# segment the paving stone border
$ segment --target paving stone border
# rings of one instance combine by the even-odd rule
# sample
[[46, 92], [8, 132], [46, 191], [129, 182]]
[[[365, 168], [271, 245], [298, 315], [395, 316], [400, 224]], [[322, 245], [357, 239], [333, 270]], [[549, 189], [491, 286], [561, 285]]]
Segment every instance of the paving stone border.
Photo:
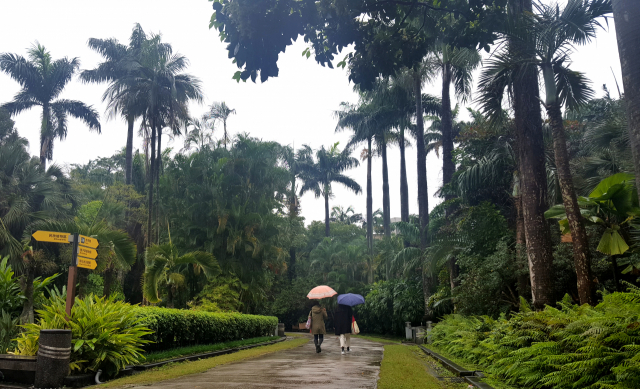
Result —
[[458, 376], [463, 378], [466, 382], [475, 387], [482, 389], [495, 389], [488, 384], [481, 382], [481, 378], [485, 376], [479, 371], [471, 371], [464, 368], [458, 365], [452, 361], [429, 349], [421, 345], [418, 345], [423, 352], [437, 360], [446, 368]]

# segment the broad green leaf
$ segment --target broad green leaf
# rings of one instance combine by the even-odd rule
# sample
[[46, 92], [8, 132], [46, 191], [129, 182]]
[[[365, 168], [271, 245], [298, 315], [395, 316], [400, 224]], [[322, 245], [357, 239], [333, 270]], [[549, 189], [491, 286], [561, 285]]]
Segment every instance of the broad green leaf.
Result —
[[600, 182], [596, 188], [592, 191], [589, 197], [593, 198], [597, 198], [603, 196], [608, 193], [611, 187], [618, 184], [622, 184], [626, 182], [634, 179], [634, 175], [627, 173], [618, 173], [606, 178]]
[[598, 251], [610, 256], [624, 254], [629, 248], [629, 247], [622, 236], [618, 232], [619, 228], [618, 226], [614, 226], [605, 230], [597, 248]]

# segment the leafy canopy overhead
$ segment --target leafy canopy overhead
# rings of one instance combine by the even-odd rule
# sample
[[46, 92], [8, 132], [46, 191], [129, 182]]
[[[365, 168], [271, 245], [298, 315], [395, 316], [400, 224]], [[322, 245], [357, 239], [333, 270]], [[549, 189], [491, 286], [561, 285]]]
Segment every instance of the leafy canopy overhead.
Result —
[[507, 0], [385, 0], [364, 0], [358, 1], [326, 0], [319, 1], [307, 0], [212, 0], [214, 12], [209, 26], [218, 30], [221, 40], [227, 43], [227, 50], [240, 70], [233, 76], [237, 80], [256, 80], [259, 74], [263, 83], [269, 78], [278, 76], [278, 56], [301, 35], [310, 47], [302, 53], [308, 58], [312, 53], [319, 64], [332, 68], [337, 55], [347, 46], [354, 45], [355, 50], [337, 65], [344, 67], [349, 62], [351, 72], [350, 79], [357, 84], [369, 85], [380, 74], [388, 76], [405, 67], [412, 68], [421, 62], [436, 37], [457, 47], [482, 47], [488, 51], [489, 45], [496, 38], [492, 30], [500, 24]]

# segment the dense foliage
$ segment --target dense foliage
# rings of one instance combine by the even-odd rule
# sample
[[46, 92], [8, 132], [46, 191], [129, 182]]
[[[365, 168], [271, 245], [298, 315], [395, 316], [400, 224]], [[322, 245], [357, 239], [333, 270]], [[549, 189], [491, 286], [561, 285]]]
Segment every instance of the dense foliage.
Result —
[[249, 315], [234, 313], [214, 313], [189, 310], [181, 310], [153, 307], [141, 307], [133, 310], [133, 314], [147, 327], [152, 331], [147, 338], [151, 341], [145, 348], [151, 350], [165, 350], [170, 348], [201, 344], [210, 344], [226, 342], [234, 340], [259, 337], [273, 334], [278, 322], [276, 317]]
[[530, 388], [611, 388], [626, 389], [637, 388], [640, 383], [640, 289], [633, 287], [626, 293], [614, 293], [603, 296], [603, 301], [595, 307], [573, 305], [568, 295], [556, 308], [547, 306], [543, 311], [531, 311], [526, 303], [522, 303], [520, 312], [513, 314], [509, 319], [504, 315], [497, 319], [483, 316], [448, 315], [432, 331], [433, 343], [450, 354], [474, 364], [483, 366], [487, 371], [513, 385]]
[[38, 341], [41, 329], [52, 329], [71, 328], [72, 335], [71, 370], [87, 371], [96, 372], [101, 369], [107, 375], [114, 375], [127, 365], [132, 365], [144, 360], [142, 346], [150, 342], [145, 337], [152, 333], [143, 323], [143, 321], [129, 304], [112, 299], [89, 296], [84, 299], [77, 298], [73, 307], [70, 320], [66, 315], [65, 306], [65, 295], [53, 295], [43, 309], [37, 311], [39, 318], [37, 323], [24, 325], [24, 330], [17, 339], [18, 345], [16, 350], [19, 355], [36, 355], [38, 348]]

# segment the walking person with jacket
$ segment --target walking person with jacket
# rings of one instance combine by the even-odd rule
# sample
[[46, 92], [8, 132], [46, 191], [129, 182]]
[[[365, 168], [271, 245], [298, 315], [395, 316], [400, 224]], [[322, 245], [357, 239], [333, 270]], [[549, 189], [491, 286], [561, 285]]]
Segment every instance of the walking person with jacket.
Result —
[[309, 315], [311, 319], [311, 332], [314, 336], [314, 343], [316, 347], [316, 352], [319, 353], [321, 352], [321, 345], [323, 342], [324, 334], [326, 334], [325, 324], [325, 320], [328, 316], [325, 308], [320, 307], [319, 301], [314, 301], [314, 304]]
[[335, 335], [339, 336], [340, 340], [340, 344], [342, 351], [342, 355], [346, 354], [345, 353], [345, 346], [346, 348], [346, 353], [350, 352], [350, 336], [352, 331], [351, 327], [353, 314], [352, 307], [342, 304], [338, 304], [337, 308], [335, 312]]

